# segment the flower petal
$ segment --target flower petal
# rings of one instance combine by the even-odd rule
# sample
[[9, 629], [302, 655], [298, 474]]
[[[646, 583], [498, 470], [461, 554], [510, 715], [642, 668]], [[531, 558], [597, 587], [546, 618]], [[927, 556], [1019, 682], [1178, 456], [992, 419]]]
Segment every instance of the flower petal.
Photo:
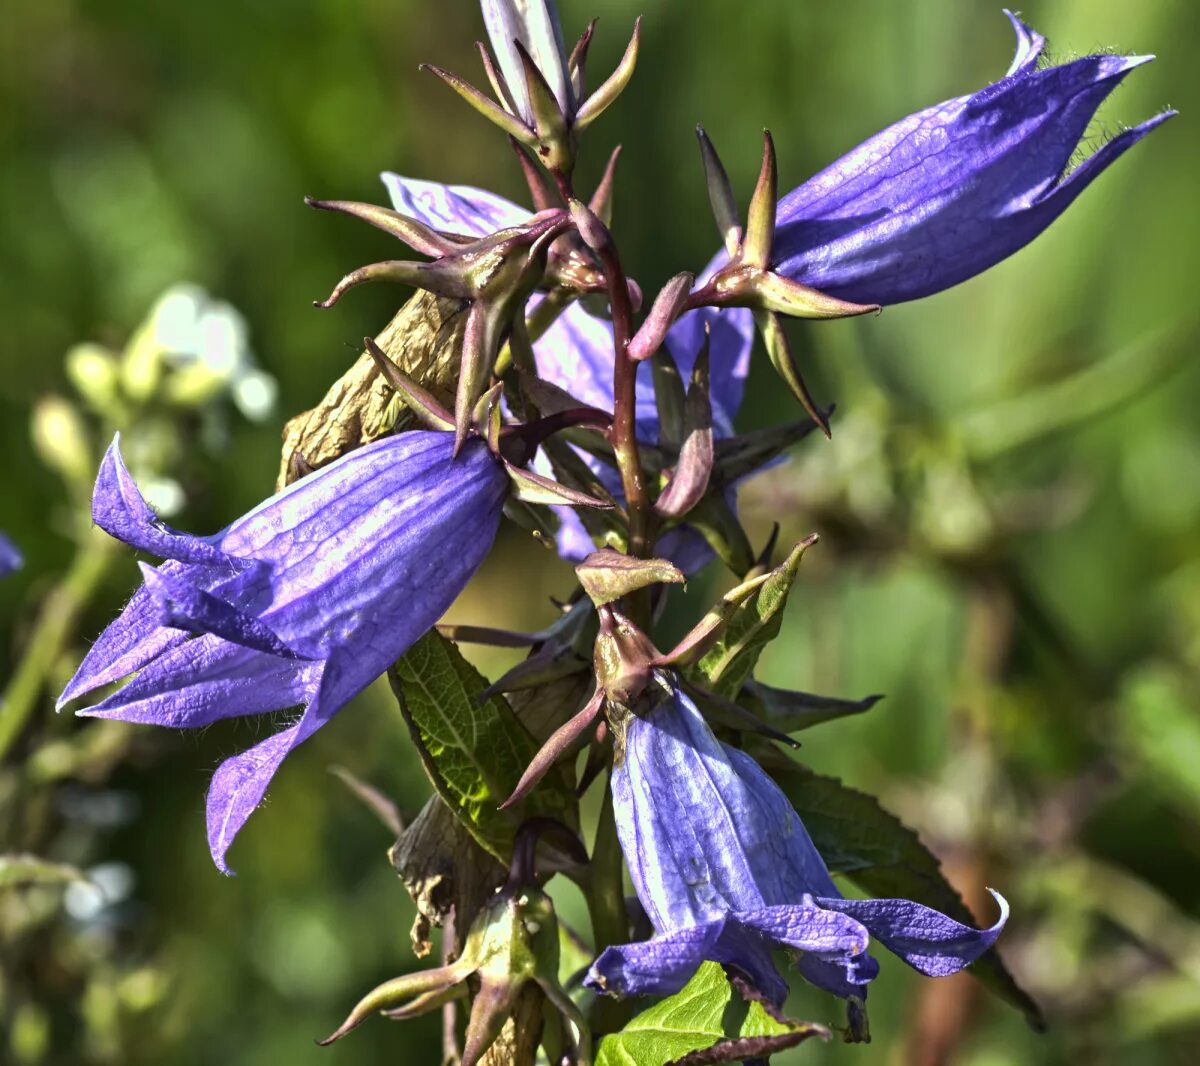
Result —
[[139, 563], [146, 587], [157, 604], [163, 625], [197, 634], [210, 633], [234, 644], [292, 660], [297, 656], [267, 625], [172, 573], [164, 573], [144, 563]]
[[1046, 43], [1046, 38], [1032, 29], [1012, 12], [1006, 9], [1004, 13], [1010, 21], [1017, 36], [1017, 48], [1012, 62], [1005, 77], [1028, 72], [1034, 69], [1044, 50]]
[[867, 948], [870, 939], [867, 929], [852, 917], [818, 905], [811, 896], [805, 895], [798, 904], [772, 906], [760, 910], [739, 913], [737, 919], [741, 924], [760, 932], [776, 943], [801, 951], [822, 954], [862, 954]]
[[234, 872], [224, 860], [228, 849], [237, 833], [262, 800], [270, 781], [286, 756], [298, 742], [300, 728], [298, 724], [286, 728], [238, 755], [225, 760], [214, 774], [206, 799], [208, 843], [214, 862], [221, 872], [230, 875]]
[[597, 991], [619, 996], [671, 995], [680, 990], [704, 961], [711, 959], [725, 926], [724, 918], [712, 922], [688, 927], [643, 942], [607, 947], [589, 969], [584, 985]]
[[[88, 652], [56, 703], [56, 709], [61, 710], [66, 704], [92, 690], [116, 681], [145, 666], [158, 656], [188, 639], [188, 634], [161, 625], [158, 603], [145, 586], [138, 588], [119, 616], [104, 630]], [[169, 560], [159, 568], [165, 573], [183, 571], [183, 565]]]
[[103, 457], [94, 492], [92, 506], [93, 521], [112, 536], [138, 549], [160, 557], [190, 563], [215, 563], [238, 569], [248, 564], [225, 553], [208, 539], [174, 530], [162, 523], [146, 503], [126, 467], [119, 449], [119, 435], [116, 435]]
[[1018, 54], [1010, 75], [970, 96], [957, 98], [911, 115], [876, 135], [783, 198], [779, 208], [774, 260], [779, 273], [841, 299], [885, 304], [918, 298], [962, 282], [1014, 253], [1044, 230], [1098, 172], [1163, 119], [1152, 120], [1085, 170], [1075, 186], [1064, 173], [1098, 107], [1129, 72], [1151, 58], [1098, 55], [1043, 69], [1035, 67], [1043, 39], [1017, 22]]
[[223, 641], [217, 636], [205, 635], [168, 650], [100, 704], [77, 712], [80, 716], [106, 718], [176, 728], [201, 728], [221, 719], [287, 709], [304, 703], [315, 693], [323, 664], [287, 660]]
[[873, 936], [915, 969], [928, 976], [946, 976], [957, 972], [975, 960], [993, 945], [1007, 921], [1009, 910], [1006, 900], [996, 892], [991, 891], [1000, 909], [1000, 916], [992, 927], [980, 930], [962, 924], [931, 908], [904, 899], [877, 899], [855, 900], [822, 898], [817, 900], [820, 905], [849, 916], [862, 923]]
[[861, 1000], [866, 998], [868, 985], [879, 975], [879, 963], [867, 953], [853, 955], [845, 955], [827, 958], [812, 954], [801, 955], [796, 961], [796, 968], [803, 978], [812, 984], [842, 998], [856, 997]]
[[236, 835], [263, 799], [270, 782], [283, 760], [294, 748], [314, 734], [343, 706], [380, 672], [376, 664], [366, 663], [352, 650], [346, 654], [334, 657], [324, 664], [316, 691], [297, 722], [238, 755], [225, 760], [214, 774], [206, 801], [208, 837], [211, 854], [219, 870], [231, 874], [225, 856]]
[[450, 185], [410, 178], [385, 171], [381, 176], [395, 209], [437, 230], [477, 237], [484, 237], [498, 230], [522, 224], [529, 218], [530, 212], [496, 194], [470, 186]]

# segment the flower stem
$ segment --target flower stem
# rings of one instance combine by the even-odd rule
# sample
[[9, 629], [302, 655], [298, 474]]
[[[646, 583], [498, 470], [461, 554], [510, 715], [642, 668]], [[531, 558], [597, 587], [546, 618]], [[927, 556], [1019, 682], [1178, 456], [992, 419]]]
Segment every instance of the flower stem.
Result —
[[[588, 879], [585, 886], [585, 895], [592, 927], [595, 951], [598, 956], [609, 945], [627, 942], [629, 938], [629, 921], [625, 904], [623, 875], [624, 865], [621, 847], [617, 834], [610, 781], [606, 786], [593, 846]], [[629, 1002], [602, 996], [595, 1000], [590, 1012], [593, 1031], [597, 1034], [619, 1030], [632, 1014]]]
[[609, 243], [600, 253], [606, 278], [613, 323], [614, 347], [614, 372], [613, 379], [614, 411], [612, 439], [629, 513], [630, 537], [629, 552], [636, 557], [647, 558], [651, 549], [649, 523], [650, 503], [636, 435], [636, 383], [637, 365], [628, 355], [628, 345], [633, 331], [633, 312], [627, 282], [615, 245]]
[[119, 543], [98, 529], [88, 529], [64, 577], [46, 598], [30, 638], [10, 683], [0, 699], [0, 762], [4, 759], [36, 707], [50, 675], [75, 629], [79, 616], [89, 603], [103, 580], [108, 564], [120, 548]]

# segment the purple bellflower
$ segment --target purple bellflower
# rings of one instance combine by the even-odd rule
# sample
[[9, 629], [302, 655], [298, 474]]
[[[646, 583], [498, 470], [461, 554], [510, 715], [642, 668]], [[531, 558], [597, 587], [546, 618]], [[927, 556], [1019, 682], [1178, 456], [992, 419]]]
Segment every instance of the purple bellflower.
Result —
[[924, 975], [941, 976], [955, 973], [980, 956], [995, 941], [1007, 918], [1007, 903], [993, 892], [1002, 913], [991, 929], [975, 930], [923, 905], [903, 899], [843, 899], [795, 810], [781, 790], [752, 757], [717, 740], [692, 701], [676, 688], [669, 699], [643, 716], [631, 716], [625, 732], [624, 755], [613, 771], [612, 784], [618, 832], [636, 892], [657, 934], [649, 941], [606, 948], [593, 965], [586, 980], [590, 988], [618, 995], [669, 995], [679, 990], [706, 959], [740, 970], [769, 1000], [781, 1005], [789, 990], [771, 958], [772, 947], [784, 947], [799, 952], [798, 969], [812, 983], [847, 999], [862, 1000], [879, 966], [865, 951], [872, 936]]
[[[686, 382], [705, 339], [705, 324], [710, 330], [710, 375], [714, 433], [719, 439], [733, 434], [733, 421], [742, 400], [753, 339], [753, 320], [749, 311], [742, 308], [703, 308], [684, 314], [669, 330], [665, 343]], [[589, 406], [612, 412], [613, 334], [611, 323], [587, 312], [580, 304], [572, 303], [533, 345], [539, 375]], [[385, 173], [381, 176], [396, 210], [438, 230], [480, 237], [527, 221], [531, 212], [493, 193], [468, 186], [452, 186]], [[639, 439], [651, 444], [658, 443], [659, 425], [652, 376], [648, 367], [639, 367], [636, 402]], [[555, 507], [561, 521], [558, 539], [560, 555], [579, 562], [595, 549], [580, 519], [569, 507]], [[712, 555], [696, 535], [676, 537], [680, 543], [660, 545], [660, 551], [687, 572], [695, 570]], [[591, 457], [584, 457], [618, 498], [621, 486], [615, 472]], [[703, 282], [721, 258], [717, 258], [700, 278]]]
[[117, 539], [166, 561], [156, 569], [142, 563], [144, 581], [120, 616], [99, 637], [59, 699], [59, 707], [101, 686], [137, 675], [83, 715], [194, 729], [224, 718], [304, 707], [289, 725], [218, 767], [207, 797], [208, 840], [216, 866], [228, 874], [225, 851], [262, 798], [282, 760], [371, 682], [436, 622], [473, 575], [492, 545], [510, 483], [503, 467], [480, 440], [471, 440], [452, 460], [453, 432], [410, 432], [362, 446], [272, 497], [216, 535], [200, 538], [163, 525], [143, 500], [113, 441], [102, 462], [93, 499], [93, 521]]
[[1151, 56], [1092, 55], [1059, 65], [1039, 66], [1046, 39], [1006, 11], [1017, 33], [1017, 53], [1005, 78], [977, 92], [916, 112], [877, 134], [785, 196], [778, 205], [773, 269], [789, 278], [846, 301], [886, 305], [921, 298], [963, 282], [1013, 254], [1043, 232], [1096, 177], [1139, 140], [1176, 113], [1168, 110], [1112, 138], [1072, 169], [1071, 162], [1097, 109], [1131, 70], [1151, 60]]
[[19, 570], [23, 566], [24, 560], [20, 551], [7, 535], [0, 531], [0, 577], [5, 577]]

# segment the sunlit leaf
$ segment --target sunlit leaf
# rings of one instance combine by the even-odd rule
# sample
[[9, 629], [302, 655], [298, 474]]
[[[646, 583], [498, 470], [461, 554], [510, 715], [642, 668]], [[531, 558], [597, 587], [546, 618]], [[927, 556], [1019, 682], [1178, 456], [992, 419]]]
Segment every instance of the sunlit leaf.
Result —
[[595, 1066], [699, 1066], [704, 1063], [740, 1062], [746, 1059], [767, 1059], [770, 1054], [796, 1045], [814, 1036], [828, 1040], [830, 1032], [816, 1023], [794, 1022], [772, 1016], [760, 1002], [748, 1002], [732, 987], [720, 965], [706, 961], [681, 991], [635, 1016], [621, 1031], [607, 1036], [601, 1041]]
[[537, 743], [515, 715], [507, 701], [497, 694], [481, 702], [480, 695], [488, 685], [486, 679], [464, 658], [455, 644], [435, 631], [428, 632], [393, 666], [389, 676], [435, 789], [486, 850], [502, 859], [509, 856], [514, 832], [522, 817], [537, 813], [575, 825], [575, 800], [560, 777], [551, 773], [517, 810], [502, 812], [497, 808], [511, 793], [537, 750]]
[[693, 679], [703, 686], [730, 699], [735, 699], [752, 672], [763, 650], [779, 633], [783, 612], [802, 557], [814, 538], [797, 544], [784, 562], [771, 573], [756, 595], [746, 600], [732, 617], [722, 636], [692, 671]]

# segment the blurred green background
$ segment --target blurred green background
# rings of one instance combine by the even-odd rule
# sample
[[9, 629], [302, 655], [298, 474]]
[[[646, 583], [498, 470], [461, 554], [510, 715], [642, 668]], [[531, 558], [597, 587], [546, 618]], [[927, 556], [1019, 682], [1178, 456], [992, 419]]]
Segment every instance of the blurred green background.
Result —
[[[889, 694], [869, 715], [806, 733], [802, 759], [882, 797], [925, 835], [972, 903], [990, 883], [1013, 902], [1002, 951], [1019, 980], [1044, 1004], [1051, 1029], [1036, 1037], [1013, 1010], [981, 998], [969, 977], [929, 983], [888, 960], [871, 996], [873, 1045], [802, 1047], [787, 1062], [1192, 1063], [1200, 1037], [1200, 374], [1194, 357], [1200, 224], [1195, 208], [1200, 6], [1183, 0], [1030, 0], [1023, 12], [1061, 58], [1107, 48], [1160, 54], [1105, 105], [1091, 141], [1170, 105], [1184, 114], [1121, 160], [1032, 248], [953, 291], [870, 318], [796, 329], [817, 395], [840, 404], [832, 444], [819, 440], [746, 491], [744, 509], [759, 538], [777, 518], [788, 536], [821, 532], [761, 676], [770, 683], [842, 695]], [[72, 557], [70, 506], [60, 481], [41, 466], [28, 429], [33, 404], [66, 390], [62, 354], [81, 339], [121, 344], [168, 284], [196, 281], [246, 314], [257, 359], [281, 384], [277, 417], [255, 426], [233, 418], [225, 448], [188, 467], [186, 528], [216, 530], [272, 490], [282, 420], [313, 405], [399, 305], [398, 291], [367, 286], [327, 313], [311, 307], [347, 269], [395, 254], [389, 239], [351, 221], [306, 210], [303, 195], [382, 201], [380, 170], [483, 186], [521, 200], [522, 183], [501, 137], [416, 66], [426, 60], [475, 77], [476, 5], [415, 0], [214, 0], [198, 6], [143, 0], [14, 0], [0, 30], [0, 385], [1, 525], [25, 550], [26, 569], [0, 584], [0, 680], [11, 675], [38, 606]], [[206, 854], [202, 810], [208, 771], [263, 733], [261, 722], [228, 722], [195, 736], [147, 732], [110, 773], [68, 773], [54, 786], [38, 828], [63, 861], [126, 864], [124, 900], [88, 918], [86, 906], [40, 929], [1, 970], [12, 1061], [198, 1064], [436, 1062], [437, 1023], [371, 1024], [330, 1050], [311, 1045], [367, 987], [410, 966], [411, 905], [384, 857], [390, 838], [327, 772], [339, 763], [391, 793], [411, 816], [429, 791], [388, 696], [373, 690], [292, 758], [231, 854], [237, 880], [220, 878]], [[580, 184], [594, 182], [612, 142], [624, 142], [615, 226], [627, 266], [649, 292], [678, 269], [700, 267], [714, 248], [692, 129], [707, 126], [744, 200], [755, 178], [761, 128], [774, 131], [786, 189], [902, 114], [993, 81], [1007, 69], [1013, 39], [998, 4], [964, 0], [603, 3], [561, 2], [568, 37], [601, 14], [590, 70], [611, 69], [637, 12], [647, 14], [641, 63], [632, 87], [588, 136]], [[452, 617], [536, 628], [550, 618], [547, 596], [569, 590], [570, 570], [512, 530]], [[136, 578], [133, 559], [122, 555], [78, 626], [77, 652], [114, 614]], [[740, 424], [749, 429], [795, 415], [764, 359], [754, 370]], [[55, 717], [48, 693], [13, 755], [96, 726]], [[831, 1000], [799, 992], [791, 1008], [819, 1021], [837, 1020]], [[721, 579], [693, 583], [671, 621], [680, 627]], [[29, 821], [9, 812], [5, 848], [22, 847]], [[489, 672], [511, 660], [484, 654], [476, 659]]]

